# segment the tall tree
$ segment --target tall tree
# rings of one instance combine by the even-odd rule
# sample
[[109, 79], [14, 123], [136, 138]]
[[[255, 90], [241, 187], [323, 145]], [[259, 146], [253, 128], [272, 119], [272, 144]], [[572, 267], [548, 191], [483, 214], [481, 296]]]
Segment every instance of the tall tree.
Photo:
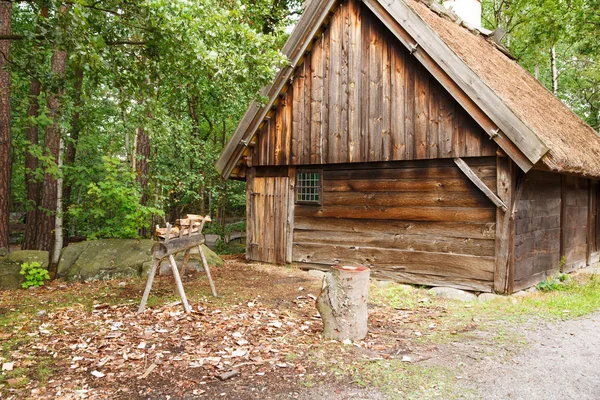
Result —
[[[40, 205], [42, 213], [37, 230], [37, 243], [40, 250], [52, 251], [55, 237], [55, 220], [57, 208], [58, 184], [57, 180], [62, 171], [58, 168], [59, 154], [61, 147], [60, 126], [61, 98], [64, 93], [64, 78], [66, 70], [67, 53], [62, 44], [57, 43], [51, 61], [52, 88], [48, 96], [48, 117], [53, 121], [46, 127], [44, 144], [45, 150], [44, 155], [49, 162], [46, 168], [42, 185], [41, 203]], [[60, 5], [59, 13], [64, 15], [67, 10], [66, 6]], [[59, 25], [58, 30], [63, 30]], [[61, 38], [61, 33], [56, 35]]]
[[[10, 40], [0, 40], [0, 252], [8, 251], [9, 239], [9, 222], [10, 210], [9, 203], [11, 188], [11, 107], [10, 97], [11, 81], [10, 72], [6, 69], [10, 55]], [[11, 32], [12, 1], [0, 1], [0, 34], [10, 36]]]

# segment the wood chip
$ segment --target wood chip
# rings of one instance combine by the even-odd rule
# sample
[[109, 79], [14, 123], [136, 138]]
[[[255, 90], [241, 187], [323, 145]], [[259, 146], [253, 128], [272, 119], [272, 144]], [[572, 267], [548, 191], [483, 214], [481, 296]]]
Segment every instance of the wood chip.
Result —
[[235, 369], [221, 374], [217, 376], [218, 378], [219, 379], [223, 381], [237, 376], [241, 374], [240, 373], [239, 370]]
[[157, 365], [153, 363], [144, 373], [144, 374], [138, 377], [138, 379], [144, 379], [155, 369]]

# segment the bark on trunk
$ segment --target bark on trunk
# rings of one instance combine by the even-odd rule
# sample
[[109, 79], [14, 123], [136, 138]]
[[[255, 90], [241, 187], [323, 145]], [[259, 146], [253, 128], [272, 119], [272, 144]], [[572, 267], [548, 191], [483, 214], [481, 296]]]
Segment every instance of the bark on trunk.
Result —
[[558, 97], [558, 76], [557, 63], [556, 46], [551, 47], [551, 62], [552, 76], [552, 80], [553, 94]]
[[[150, 140], [148, 135], [143, 128], [138, 128], [136, 138], [136, 179], [140, 186], [142, 191], [142, 195], [140, 199], [140, 204], [146, 207], [148, 200], [148, 192], [147, 194], [149, 166], [148, 161], [150, 154]], [[148, 232], [148, 228], [141, 228], [139, 234], [141, 237], [146, 237]]]
[[[54, 265], [58, 264], [60, 255], [63, 245], [64, 240], [63, 227], [63, 182], [64, 178], [62, 174], [57, 177], [57, 197], [56, 204], [57, 202], [55, 217], [55, 237], [54, 246], [52, 254], [51, 263]], [[62, 170], [63, 163], [62, 160], [63, 142], [61, 138], [59, 141], [59, 150], [57, 163], [59, 171]]]
[[[10, 189], [11, 179], [11, 154], [10, 101], [10, 89], [11, 83], [10, 72], [5, 70], [9, 56], [10, 48], [10, 40], [0, 40], [0, 152], [0, 252], [8, 252], [9, 240]], [[11, 33], [11, 21], [12, 3], [9, 1], [0, 1], [0, 34], [9, 36]]]
[[[26, 176], [27, 202], [26, 227], [22, 248], [24, 250], [32, 250], [37, 249], [36, 237], [37, 233], [37, 229], [40, 213], [38, 208], [40, 203], [41, 189], [41, 184], [36, 178], [35, 172], [38, 168], [38, 159], [29, 151], [27, 151], [25, 160]], [[31, 121], [39, 116], [39, 98], [41, 87], [39, 80], [32, 78], [30, 85], [29, 96], [28, 120], [30, 121], [27, 130], [27, 139], [31, 146], [37, 146], [39, 143], [39, 129], [36, 123]]]
[[370, 269], [366, 267], [334, 266], [331, 271], [325, 275], [323, 282], [323, 288], [316, 302], [317, 309], [322, 318], [324, 327], [323, 334], [325, 338], [338, 340], [342, 341], [348, 339], [355, 341], [363, 340], [366, 336], [368, 331], [367, 321], [368, 315], [367, 304]]
[[[57, 199], [58, 191], [56, 178], [53, 174], [46, 171], [42, 188], [41, 205], [42, 212], [38, 226], [37, 238], [37, 242], [39, 250], [52, 251], [53, 247], [55, 222], [55, 214], [57, 206]], [[55, 93], [51, 93], [48, 98], [48, 114], [53, 123], [46, 128], [45, 147], [45, 155], [51, 159], [54, 163], [58, 162], [60, 143], [59, 114], [60, 110], [60, 97], [62, 92], [59, 88]], [[66, 51], [56, 49], [52, 58], [52, 73], [56, 80], [60, 80], [64, 75], [66, 67]]]
[[[77, 67], [75, 71], [74, 94], [74, 107], [75, 109], [72, 117], [71, 128], [70, 141], [68, 142], [67, 149], [64, 161], [64, 165], [68, 167], [73, 166], [75, 162], [77, 146], [79, 137], [81, 131], [80, 114], [81, 107], [83, 106], [82, 95], [82, 90], [84, 74], [83, 68]], [[67, 179], [64, 186], [63, 199], [64, 203], [67, 207], [71, 204], [70, 197], [72, 186], [71, 182]]]

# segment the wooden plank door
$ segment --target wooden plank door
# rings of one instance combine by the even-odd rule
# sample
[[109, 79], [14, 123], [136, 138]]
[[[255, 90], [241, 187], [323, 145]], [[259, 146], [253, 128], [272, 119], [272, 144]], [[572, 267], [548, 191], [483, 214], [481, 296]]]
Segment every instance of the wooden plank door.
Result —
[[287, 249], [291, 244], [289, 216], [293, 214], [290, 199], [291, 193], [290, 180], [288, 176], [272, 177], [255, 177], [248, 178], [247, 215], [247, 259], [278, 264], [289, 263]]

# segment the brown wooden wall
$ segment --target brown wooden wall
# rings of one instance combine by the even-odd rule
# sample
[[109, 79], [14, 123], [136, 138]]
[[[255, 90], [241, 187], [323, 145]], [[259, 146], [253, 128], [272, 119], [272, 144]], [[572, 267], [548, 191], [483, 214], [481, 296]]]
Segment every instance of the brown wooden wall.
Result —
[[[323, 205], [296, 205], [294, 220], [293, 260], [299, 263], [323, 265], [346, 264], [360, 264], [374, 267], [373, 275], [409, 283], [435, 285], [451, 284], [456, 287], [491, 292], [494, 276], [495, 236], [496, 207], [464, 175], [451, 160], [349, 165], [328, 165], [323, 167]], [[496, 159], [491, 157], [467, 160], [473, 169], [489, 187], [494, 188], [496, 180]]]
[[564, 198], [563, 212], [564, 216], [563, 221], [565, 225], [564, 228], [563, 249], [565, 258], [565, 270], [568, 271], [578, 268], [584, 267], [587, 263], [587, 252], [588, 248], [587, 244], [589, 211], [589, 191], [590, 180], [569, 176], [564, 176]]
[[363, 4], [355, 0], [345, 1], [337, 10], [324, 33], [315, 41], [311, 51], [293, 75], [293, 82], [270, 118], [260, 130], [252, 157], [254, 165], [302, 165], [481, 156], [495, 155], [496, 146], [474, 121]]
[[522, 192], [516, 206], [514, 249], [515, 274], [514, 279], [514, 291], [518, 291], [532, 286], [558, 270], [560, 261], [561, 219], [561, 175], [538, 171], [530, 171], [524, 178]]

